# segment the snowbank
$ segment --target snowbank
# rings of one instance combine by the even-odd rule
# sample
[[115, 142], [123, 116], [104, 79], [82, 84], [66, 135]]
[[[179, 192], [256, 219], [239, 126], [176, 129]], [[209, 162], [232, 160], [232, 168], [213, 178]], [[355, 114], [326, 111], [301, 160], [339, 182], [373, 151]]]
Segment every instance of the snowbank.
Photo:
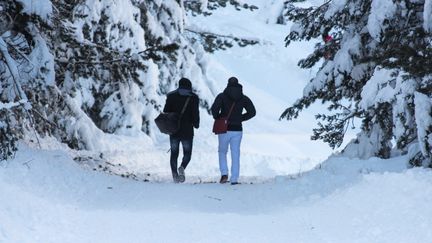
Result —
[[237, 185], [150, 183], [140, 182], [82, 168], [61, 150], [43, 151], [22, 147], [15, 159], [0, 165], [0, 193], [4, 200], [0, 200], [0, 242], [159, 242], [368, 242], [430, 242], [432, 234], [429, 229], [432, 225], [432, 209], [430, 205], [432, 198], [432, 172], [425, 169], [406, 169], [404, 157], [388, 160], [372, 159], [365, 161], [334, 157], [324, 162], [320, 168], [294, 177], [279, 177], [266, 183]]

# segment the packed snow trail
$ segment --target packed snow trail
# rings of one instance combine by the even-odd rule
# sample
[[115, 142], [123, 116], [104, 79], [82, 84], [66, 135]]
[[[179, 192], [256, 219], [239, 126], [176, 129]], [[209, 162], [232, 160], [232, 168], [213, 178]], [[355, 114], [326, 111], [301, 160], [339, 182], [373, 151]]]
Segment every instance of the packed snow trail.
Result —
[[[216, 89], [222, 91], [229, 76], [238, 76], [246, 93], [257, 105], [257, 117], [246, 124], [242, 148], [241, 185], [235, 186], [215, 184], [193, 184], [197, 182], [216, 181], [219, 177], [217, 162], [217, 137], [211, 134], [212, 119], [202, 111], [202, 125], [196, 134], [192, 160], [186, 171], [186, 184], [171, 184], [169, 168], [168, 140], [166, 136], [156, 136], [154, 141], [145, 136], [128, 137], [106, 134], [98, 138], [100, 142], [97, 152], [85, 151], [71, 151], [54, 143], [43, 144], [44, 150], [35, 150], [23, 145], [14, 160], [0, 163], [0, 242], [24, 243], [29, 242], [202, 242], [366, 242], [432, 242], [432, 206], [432, 175], [429, 169], [406, 169], [405, 157], [388, 160], [371, 159], [367, 161], [354, 160], [341, 157], [332, 157], [316, 169], [311, 170], [332, 152], [325, 144], [308, 141], [315, 122], [313, 115], [323, 107], [316, 106], [302, 114], [299, 120], [287, 123], [278, 121], [279, 113], [301, 95], [302, 86], [309, 81], [311, 73], [299, 69], [296, 64], [300, 58], [306, 56], [313, 44], [301, 42], [285, 49], [283, 40], [290, 27], [272, 24], [275, 16], [272, 3], [283, 1], [250, 0], [261, 8], [256, 11], [237, 11], [231, 7], [220, 9], [209, 18], [195, 17], [191, 23], [217, 33], [224, 33], [260, 39], [261, 44], [244, 48], [237, 47], [209, 56], [209, 77], [218, 81]], [[112, 162], [119, 173], [133, 172], [141, 179], [149, 177], [149, 183], [127, 179], [92, 170]], [[84, 160], [72, 161], [76, 156]]]
[[278, 177], [268, 183], [244, 184], [236, 186], [215, 184], [199, 184], [147, 183], [110, 175], [84, 168], [75, 162], [62, 150], [45, 151], [33, 150], [23, 145], [15, 158], [0, 166], [0, 242], [207, 242], [381, 242], [431, 242], [432, 234], [429, 229], [432, 225], [432, 174], [430, 170], [420, 169], [405, 170], [404, 157], [390, 160], [371, 159], [367, 161], [353, 160], [341, 157], [330, 158], [318, 169], [293, 177]]
[[[208, 32], [257, 39], [260, 43], [252, 46], [240, 47], [236, 44], [231, 48], [206, 55], [204, 61], [207, 66], [206, 75], [213, 83], [217, 92], [222, 92], [226, 86], [228, 78], [232, 76], [238, 77], [245, 93], [253, 101], [258, 115], [243, 124], [244, 132], [241, 148], [241, 181], [250, 182], [268, 180], [280, 175], [295, 174], [310, 170], [327, 158], [333, 151], [321, 141], [311, 141], [312, 129], [316, 124], [314, 114], [325, 111], [325, 105], [318, 104], [305, 111], [294, 121], [279, 121], [279, 117], [286, 108], [302, 95], [302, 90], [313, 74], [313, 70], [302, 70], [296, 64], [313, 50], [314, 43], [308, 42], [294, 43], [286, 48], [284, 40], [291, 26], [275, 24], [282, 1], [255, 0], [250, 3], [256, 5], [260, 8], [254, 11], [246, 10], [237, 11], [232, 5], [214, 10], [211, 16], [189, 16], [187, 28]], [[88, 155], [97, 158], [101, 152], [104, 159], [114, 164], [121, 164], [123, 168], [114, 168], [117, 173], [133, 173], [152, 181], [164, 182], [172, 178], [168, 164], [169, 158], [169, 137], [157, 132], [151, 142], [147, 135], [132, 137], [106, 135], [100, 138], [100, 147], [96, 148], [97, 153]], [[204, 177], [213, 181], [218, 179], [219, 174], [217, 150], [218, 146], [217, 137], [212, 132], [213, 119], [204, 108], [200, 112], [201, 119], [200, 128], [195, 131], [192, 159], [187, 169], [189, 183], [198, 182]], [[199, 90], [198, 83], [193, 77], [187, 77], [192, 81], [192, 85]], [[349, 141], [352, 135], [348, 134], [345, 141]]]

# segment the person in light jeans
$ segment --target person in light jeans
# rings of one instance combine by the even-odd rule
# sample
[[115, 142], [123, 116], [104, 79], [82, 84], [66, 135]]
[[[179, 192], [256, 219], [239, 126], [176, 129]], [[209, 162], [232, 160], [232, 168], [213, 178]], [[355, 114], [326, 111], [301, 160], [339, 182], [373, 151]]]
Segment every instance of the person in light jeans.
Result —
[[[211, 108], [212, 114], [215, 120], [221, 117], [227, 117], [228, 123], [228, 132], [218, 135], [219, 147], [218, 145], [219, 165], [221, 176], [220, 183], [224, 183], [228, 182], [228, 178], [229, 172], [227, 162], [227, 158], [228, 148], [230, 148], [231, 154], [231, 176], [230, 181], [232, 185], [238, 184], [240, 172], [240, 147], [243, 135], [243, 131], [242, 122], [250, 119], [256, 115], [256, 110], [250, 98], [243, 94], [242, 86], [234, 76], [228, 79], [228, 84], [224, 91], [217, 96]], [[244, 108], [247, 113], [242, 113]]]
[[[230, 180], [232, 184], [238, 182], [240, 170], [240, 147], [243, 134], [242, 131], [227, 131], [227, 133], [221, 134], [218, 135], [218, 140], [219, 144], [218, 148], [219, 162], [219, 166], [222, 177], [224, 175], [228, 175], [227, 155], [228, 151], [228, 147], [230, 147], [231, 153], [231, 176]], [[220, 183], [225, 183], [223, 179]]]

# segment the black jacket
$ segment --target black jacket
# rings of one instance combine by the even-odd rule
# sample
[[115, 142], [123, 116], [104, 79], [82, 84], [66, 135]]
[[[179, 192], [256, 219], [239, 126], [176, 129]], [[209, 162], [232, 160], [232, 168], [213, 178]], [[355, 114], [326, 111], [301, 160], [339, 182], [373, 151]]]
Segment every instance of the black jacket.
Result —
[[185, 111], [182, 117], [179, 131], [175, 134], [170, 136], [177, 138], [185, 139], [189, 139], [193, 138], [194, 134], [193, 127], [199, 128], [199, 124], [200, 120], [199, 115], [199, 100], [198, 96], [188, 89], [180, 88], [168, 94], [167, 97], [165, 106], [163, 110], [165, 112], [176, 112], [180, 114], [186, 101], [187, 97], [191, 97]]
[[[215, 119], [228, 116], [229, 111], [233, 103], [235, 102], [235, 105], [231, 114], [228, 120], [228, 131], [242, 131], [242, 122], [250, 119], [256, 115], [256, 111], [254, 106], [252, 102], [248, 97], [243, 94], [241, 85], [237, 83], [238, 84], [228, 84], [227, 88], [221, 93], [217, 96], [211, 108], [212, 114]], [[243, 109], [245, 109], [247, 113], [243, 113]]]

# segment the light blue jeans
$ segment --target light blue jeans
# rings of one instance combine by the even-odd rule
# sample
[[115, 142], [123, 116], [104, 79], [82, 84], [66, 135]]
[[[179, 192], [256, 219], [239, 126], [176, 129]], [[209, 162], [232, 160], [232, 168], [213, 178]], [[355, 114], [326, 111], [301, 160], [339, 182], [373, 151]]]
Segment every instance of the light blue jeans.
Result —
[[228, 175], [229, 173], [227, 163], [227, 158], [228, 146], [230, 146], [231, 156], [231, 174], [230, 183], [238, 182], [239, 175], [240, 169], [240, 146], [242, 138], [242, 131], [228, 131], [227, 133], [218, 135], [219, 147], [218, 146], [219, 162], [219, 166], [221, 175]]

